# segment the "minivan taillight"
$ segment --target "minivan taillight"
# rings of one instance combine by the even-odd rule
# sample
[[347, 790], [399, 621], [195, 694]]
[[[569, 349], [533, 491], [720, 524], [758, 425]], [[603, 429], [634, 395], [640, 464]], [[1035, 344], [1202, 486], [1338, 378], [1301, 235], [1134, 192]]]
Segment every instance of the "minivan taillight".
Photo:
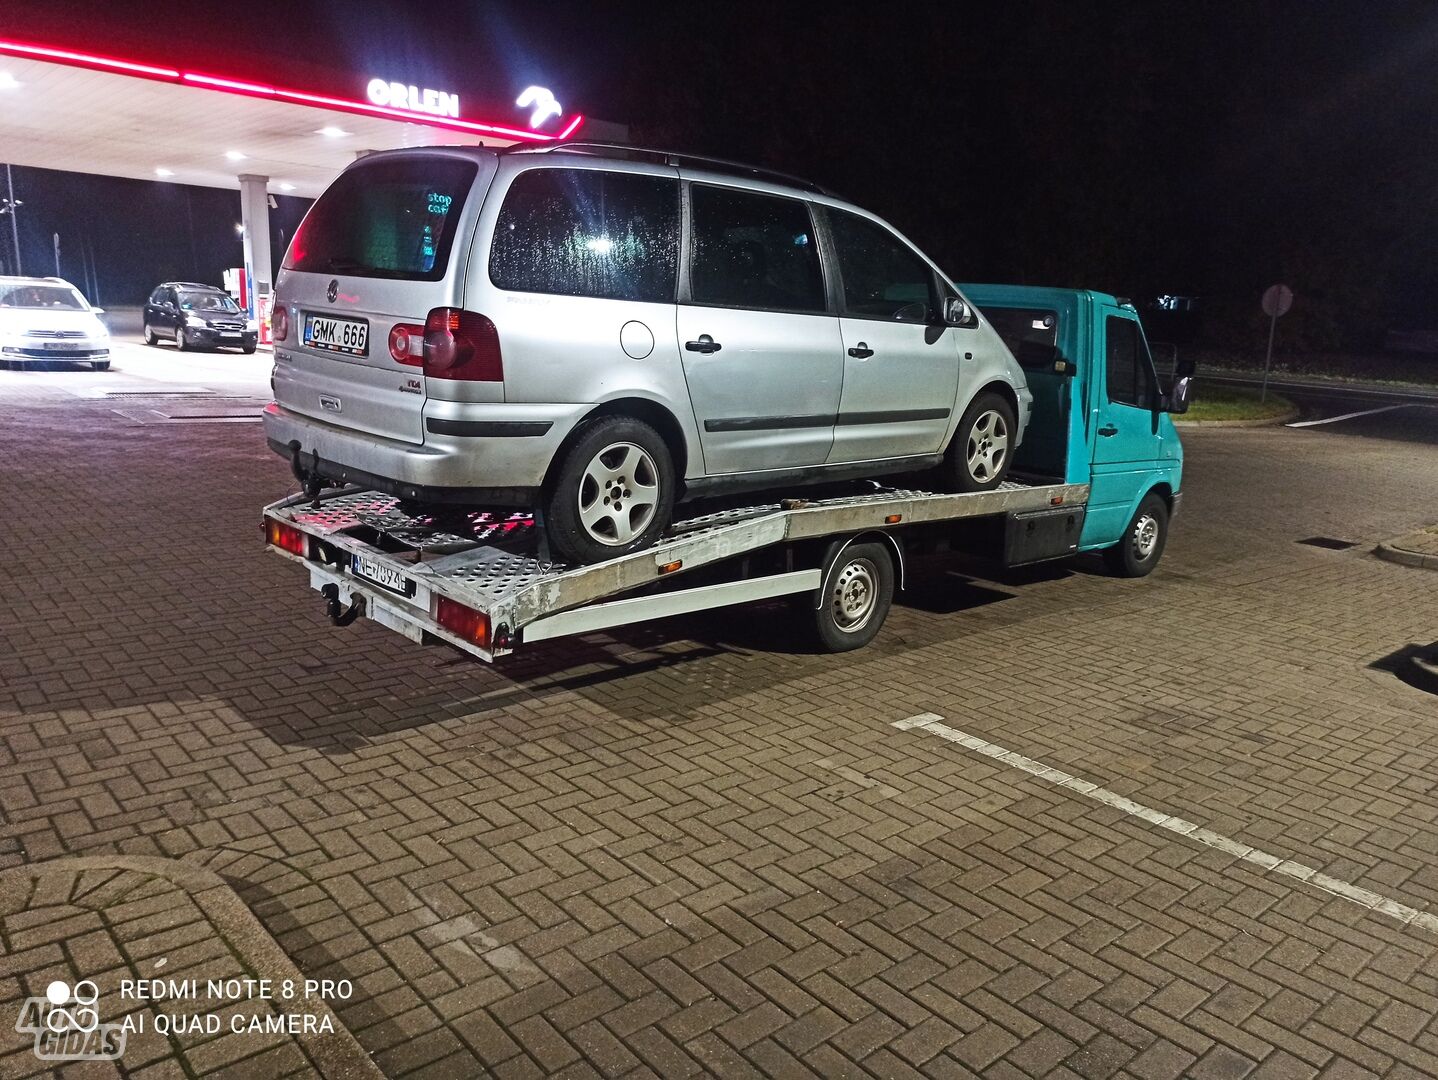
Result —
[[417, 367], [423, 365], [423, 351], [422, 347], [425, 331], [424, 327], [401, 323], [395, 325], [390, 332], [388, 342], [390, 355], [398, 363]]
[[282, 303], [276, 303], [273, 308], [270, 317], [272, 335], [274, 342], [282, 342], [286, 340], [289, 332], [289, 320], [287, 308]]
[[423, 347], [423, 365], [425, 377], [467, 381], [499, 382], [503, 380], [502, 356], [496, 327], [486, 316], [466, 310], [445, 307], [432, 309], [425, 320]]

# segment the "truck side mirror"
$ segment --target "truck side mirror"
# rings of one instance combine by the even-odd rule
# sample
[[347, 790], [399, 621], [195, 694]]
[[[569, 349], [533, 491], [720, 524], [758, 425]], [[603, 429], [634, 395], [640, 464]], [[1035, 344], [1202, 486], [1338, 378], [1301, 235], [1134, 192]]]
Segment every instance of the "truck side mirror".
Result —
[[1195, 374], [1196, 370], [1196, 363], [1191, 356], [1180, 359], [1175, 356], [1174, 371], [1176, 377], [1189, 378]]
[[1164, 401], [1164, 411], [1173, 414], [1181, 414], [1188, 411], [1192, 377], [1188, 374], [1180, 374], [1174, 381]]
[[963, 299], [955, 296], [945, 297], [943, 309], [943, 322], [949, 326], [962, 326], [970, 321], [970, 309]]

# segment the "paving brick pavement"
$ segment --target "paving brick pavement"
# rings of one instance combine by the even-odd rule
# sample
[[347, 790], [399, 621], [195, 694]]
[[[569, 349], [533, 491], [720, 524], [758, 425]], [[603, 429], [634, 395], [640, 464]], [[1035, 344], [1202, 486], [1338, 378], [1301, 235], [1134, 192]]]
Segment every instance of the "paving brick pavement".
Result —
[[[782, 608], [746, 609], [540, 647], [496, 669], [412, 644], [369, 624], [333, 631], [295, 568], [258, 550], [257, 507], [287, 490], [286, 470], [247, 426], [136, 425], [101, 404], [42, 403], [2, 414], [0, 500], [18, 511], [0, 539], [0, 859], [17, 866], [80, 853], [166, 856], [221, 875], [306, 976], [354, 982], [336, 1013], [387, 1075], [1254, 1076], [1438, 1074], [1438, 940], [1346, 901], [1252, 867], [892, 722], [922, 712], [1115, 791], [1422, 910], [1438, 910], [1438, 702], [1372, 667], [1393, 650], [1438, 638], [1432, 576], [1371, 558], [1373, 543], [1424, 524], [1413, 494], [1438, 478], [1438, 448], [1281, 430], [1190, 433], [1187, 499], [1163, 567], [1146, 582], [1117, 581], [1080, 564], [984, 583], [929, 565], [874, 647], [839, 658], [807, 652]], [[1361, 542], [1346, 552], [1296, 545], [1314, 534]]]

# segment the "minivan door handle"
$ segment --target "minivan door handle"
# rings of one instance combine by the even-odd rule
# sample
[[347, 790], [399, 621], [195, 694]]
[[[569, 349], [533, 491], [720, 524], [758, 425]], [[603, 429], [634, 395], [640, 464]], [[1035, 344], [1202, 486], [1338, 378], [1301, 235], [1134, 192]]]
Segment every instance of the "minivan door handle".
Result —
[[1105, 437], [1110, 437], [1115, 436], [1118, 432], [1117, 426], [1107, 425], [1098, 429], [1098, 435]]
[[721, 350], [722, 345], [714, 341], [710, 335], [702, 333], [696, 341], [688, 341], [685, 345], [686, 350], [703, 354], [711, 354]]
[[874, 350], [867, 347], [866, 343], [861, 341], [856, 347], [852, 347], [847, 350], [848, 356], [860, 359], [866, 359], [870, 357], [874, 354]]

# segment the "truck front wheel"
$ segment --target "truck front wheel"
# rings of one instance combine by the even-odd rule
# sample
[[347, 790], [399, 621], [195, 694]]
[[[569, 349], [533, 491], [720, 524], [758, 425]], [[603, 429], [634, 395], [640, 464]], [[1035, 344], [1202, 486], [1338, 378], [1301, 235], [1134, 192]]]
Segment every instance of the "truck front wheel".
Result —
[[820, 590], [815, 600], [815, 626], [819, 643], [826, 652], [850, 651], [868, 644], [877, 635], [890, 609], [894, 587], [894, 563], [889, 551], [883, 543], [859, 543], [840, 548], [828, 561]]
[[1159, 562], [1166, 543], [1169, 521], [1167, 505], [1161, 496], [1153, 491], [1143, 498], [1120, 541], [1104, 551], [1104, 557], [1111, 571], [1121, 576], [1138, 578], [1148, 575]]

